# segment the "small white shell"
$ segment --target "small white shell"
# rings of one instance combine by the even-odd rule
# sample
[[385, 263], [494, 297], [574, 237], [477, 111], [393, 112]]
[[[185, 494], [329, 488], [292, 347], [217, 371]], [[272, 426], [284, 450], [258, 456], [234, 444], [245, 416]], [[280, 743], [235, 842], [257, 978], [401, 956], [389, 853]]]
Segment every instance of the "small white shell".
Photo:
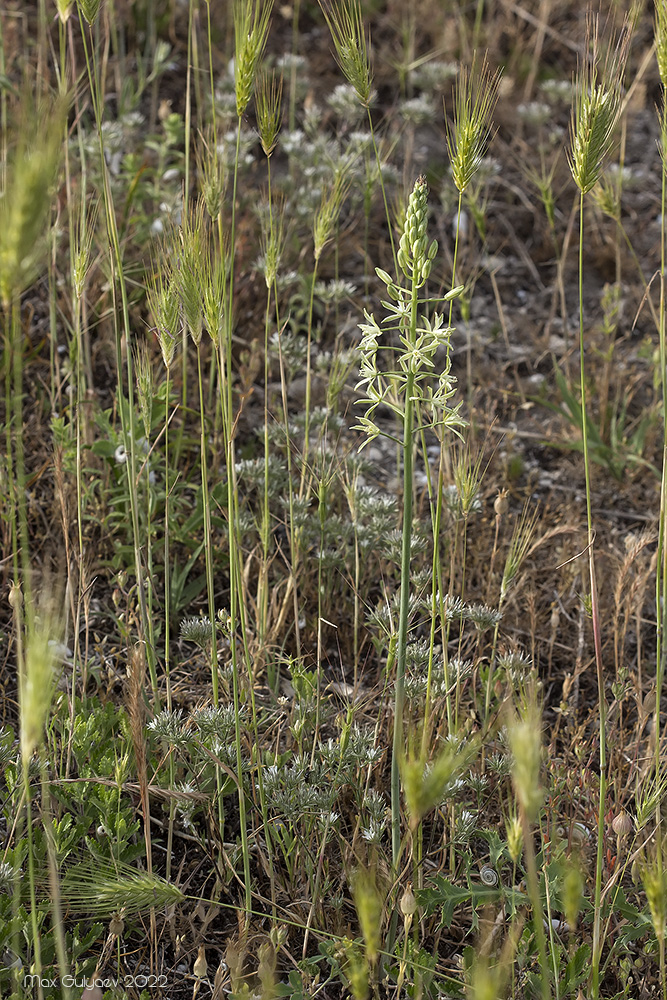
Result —
[[484, 865], [480, 871], [480, 877], [484, 885], [489, 887], [496, 888], [499, 884], [499, 876], [495, 869], [489, 865]]

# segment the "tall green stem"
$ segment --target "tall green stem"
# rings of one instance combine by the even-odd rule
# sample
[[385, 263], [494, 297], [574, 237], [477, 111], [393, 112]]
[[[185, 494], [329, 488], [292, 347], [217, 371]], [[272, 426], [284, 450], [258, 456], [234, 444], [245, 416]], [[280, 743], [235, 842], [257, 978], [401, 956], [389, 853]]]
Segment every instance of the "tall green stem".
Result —
[[520, 805], [520, 812], [523, 835], [528, 890], [533, 910], [533, 922], [539, 957], [541, 990], [542, 1000], [549, 1000], [551, 994], [549, 984], [546, 944], [545, 925], [543, 914], [533, 836], [531, 825], [524, 807]]
[[593, 1000], [598, 1000], [601, 945], [601, 896], [604, 847], [604, 817], [606, 794], [606, 710], [597, 589], [594, 556], [594, 536], [592, 522], [590, 471], [587, 428], [583, 307], [584, 193], [580, 192], [579, 259], [579, 325], [580, 381], [583, 455], [584, 459], [589, 568], [591, 592], [591, 608], [597, 676], [600, 721], [599, 728], [599, 807], [594, 902], [593, 944], [592, 949], [592, 990]]
[[219, 699], [215, 600], [214, 595], [213, 560], [211, 530], [209, 488], [208, 490], [207, 447], [204, 418], [203, 386], [200, 350], [198, 346], [197, 351], [200, 415], [200, 442], [202, 491], [204, 522], [204, 540], [209, 617], [211, 626], [211, 671], [213, 703], [217, 708]]
[[384, 181], [382, 174], [382, 165], [378, 148], [370, 108], [371, 107], [367, 107], [367, 111], [369, 126], [373, 149], [375, 157], [381, 191], [382, 191], [383, 201], [393, 259], [395, 268], [399, 267], [398, 266], [391, 219]]
[[[399, 870], [401, 836], [400, 829], [400, 785], [399, 762], [403, 749], [403, 713], [405, 693], [405, 675], [409, 612], [413, 489], [413, 475], [414, 371], [410, 370], [406, 380], [403, 425], [403, 514], [400, 603], [396, 666], [394, 730], [393, 734], [391, 780], [392, 840], [392, 860], [395, 873]], [[411, 346], [415, 343], [417, 319], [417, 282], [413, 276], [408, 338]]]
[[[661, 142], [663, 154], [661, 184], [661, 242], [659, 326], [659, 355], [661, 379], [663, 434], [663, 448], [661, 478], [659, 524], [656, 575], [656, 614], [657, 620], [656, 643], [656, 691], [655, 722], [655, 788], [659, 787], [661, 761], [661, 725], [660, 721], [661, 697], [667, 648], [665, 641], [665, 625], [666, 621], [665, 594], [667, 586], [667, 393], [667, 358], [665, 330], [665, 274], [666, 240], [665, 213], [667, 205], [667, 170], [665, 166], [665, 155], [667, 135], [667, 88], [663, 87], [663, 98], [661, 123]], [[661, 825], [661, 808], [656, 809], [656, 828], [658, 884], [664, 883]], [[663, 1000], [667, 999], [667, 976], [665, 970], [665, 943], [664, 935], [660, 939], [660, 966]]]

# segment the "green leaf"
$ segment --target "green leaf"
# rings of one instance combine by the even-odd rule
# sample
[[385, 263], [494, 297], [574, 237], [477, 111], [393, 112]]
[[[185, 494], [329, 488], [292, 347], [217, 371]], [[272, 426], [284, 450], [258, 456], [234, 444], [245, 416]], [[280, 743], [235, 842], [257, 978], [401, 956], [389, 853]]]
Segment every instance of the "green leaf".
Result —
[[91, 449], [93, 454], [99, 457], [107, 459], [111, 459], [114, 457], [116, 449], [113, 443], [109, 440], [97, 440], [92, 444]]
[[443, 876], [436, 876], [433, 887], [426, 887], [415, 893], [419, 905], [423, 906], [427, 915], [431, 915], [440, 910], [441, 925], [449, 929], [453, 920], [455, 910], [459, 907], [472, 903], [474, 907], [484, 906], [503, 900], [515, 907], [527, 904], [527, 896], [519, 890], [491, 889], [481, 885], [471, 885], [467, 887], [457, 886]]

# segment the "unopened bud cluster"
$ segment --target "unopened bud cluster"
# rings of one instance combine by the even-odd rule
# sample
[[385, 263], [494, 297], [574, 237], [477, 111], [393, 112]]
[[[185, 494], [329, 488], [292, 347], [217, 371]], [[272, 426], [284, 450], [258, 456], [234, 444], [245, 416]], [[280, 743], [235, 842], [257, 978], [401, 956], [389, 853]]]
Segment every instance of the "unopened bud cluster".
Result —
[[424, 284], [430, 273], [433, 260], [437, 254], [438, 246], [437, 241], [433, 240], [427, 249], [427, 231], [428, 213], [427, 198], [428, 190], [425, 178], [422, 174], [416, 181], [408, 203], [403, 233], [400, 240], [397, 260], [407, 278], [414, 280], [418, 287]]

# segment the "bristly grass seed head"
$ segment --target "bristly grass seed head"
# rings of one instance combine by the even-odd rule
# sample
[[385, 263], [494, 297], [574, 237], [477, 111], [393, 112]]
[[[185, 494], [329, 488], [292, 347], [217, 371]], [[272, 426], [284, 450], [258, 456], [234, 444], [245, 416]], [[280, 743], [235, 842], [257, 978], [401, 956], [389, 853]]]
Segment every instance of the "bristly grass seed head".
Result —
[[510, 748], [513, 756], [512, 776], [516, 797], [529, 822], [535, 822], [543, 800], [543, 791], [540, 784], [541, 746], [541, 715], [535, 702], [531, 701], [519, 714], [513, 714], [508, 722], [507, 729]]
[[353, 87], [362, 106], [369, 109], [374, 99], [369, 51], [369, 39], [364, 30], [360, 0], [320, 0], [320, 5], [332, 36], [338, 63], [347, 80]]
[[165, 367], [169, 370], [174, 359], [181, 322], [181, 307], [178, 289], [174, 276], [165, 277], [161, 269], [155, 268], [147, 287], [147, 295], [148, 303], [155, 327]]
[[621, 211], [620, 192], [618, 186], [610, 181], [605, 175], [602, 175], [593, 191], [593, 197], [600, 211], [616, 222], [620, 223], [621, 217]]
[[226, 319], [227, 263], [224, 253], [224, 246], [221, 251], [210, 237], [205, 242], [201, 259], [202, 266], [200, 276], [200, 283], [204, 324], [214, 345], [218, 349], [225, 329]]
[[656, 0], [655, 7], [655, 24], [654, 28], [656, 48], [656, 55], [659, 72], [663, 88], [667, 88], [667, 0]]
[[[639, 866], [641, 877], [649, 907], [651, 921], [657, 941], [662, 945], [667, 935], [667, 870], [664, 863], [665, 845], [664, 841], [655, 846], [656, 854], [650, 861], [646, 860]], [[657, 856], [658, 851], [663, 851], [662, 859]]]
[[97, 220], [99, 203], [95, 201], [88, 205], [83, 205], [79, 213], [78, 225], [74, 229], [72, 244], [70, 249], [71, 255], [72, 283], [76, 298], [80, 301], [83, 295], [87, 275], [91, 264], [92, 244]]
[[538, 511], [537, 505], [531, 512], [525, 504], [513, 533], [506, 559], [501, 583], [500, 602], [502, 604], [512, 583], [516, 577], [530, 547], [537, 523]]
[[512, 860], [516, 866], [521, 856], [523, 848], [523, 833], [520, 818], [515, 814], [506, 820], [506, 835], [508, 851]]
[[339, 217], [341, 208], [349, 189], [349, 183], [346, 170], [342, 169], [336, 172], [333, 186], [323, 193], [320, 206], [316, 213], [313, 227], [314, 249], [314, 255], [316, 262], [320, 259], [323, 249], [333, 236]]
[[383, 902], [373, 873], [364, 869], [357, 869], [353, 881], [353, 895], [368, 960], [372, 964], [377, 960], [381, 942], [381, 935]]
[[411, 831], [416, 831], [422, 819], [442, 801], [452, 781], [470, 766], [477, 752], [477, 745], [473, 742], [465, 743], [458, 741], [450, 741], [433, 762], [427, 763], [422, 755], [412, 758], [404, 758], [399, 763], [403, 786], [406, 806], [409, 815]]
[[599, 26], [598, 18], [589, 17], [587, 24], [587, 34], [586, 59], [580, 63], [577, 74], [577, 96], [572, 115], [570, 130], [571, 136], [571, 148], [567, 155], [573, 178], [582, 194], [588, 193], [598, 181], [602, 170], [602, 166], [612, 147], [614, 131], [620, 117], [622, 96], [622, 85], [630, 41], [630, 30], [627, 20], [614, 46], [610, 46], [602, 64], [600, 59]]
[[491, 117], [497, 101], [500, 78], [499, 71], [492, 73], [485, 58], [479, 71], [474, 63], [469, 69], [462, 67], [454, 91], [454, 122], [449, 128], [447, 140], [453, 178], [459, 192], [465, 191], [483, 159], [491, 136]]
[[276, 281], [279, 267], [285, 243], [284, 223], [285, 211], [285, 202], [283, 198], [275, 204], [268, 204], [260, 216], [261, 230], [261, 258], [259, 262], [259, 269], [263, 272], [267, 289], [271, 288]]
[[78, 0], [78, 4], [79, 10], [90, 27], [92, 27], [98, 16], [102, 5], [102, 0]]
[[258, 67], [263, 54], [268, 34], [269, 22], [273, 0], [235, 0], [234, 7], [235, 53], [235, 85], [237, 112], [238, 119], [242, 117], [251, 99], [255, 84]]
[[155, 875], [131, 867], [118, 861], [106, 865], [98, 859], [77, 865], [67, 872], [61, 886], [62, 897], [74, 912], [85, 913], [89, 918], [109, 916], [115, 912], [123, 911], [126, 916], [148, 911], [154, 907], [161, 907], [183, 902], [185, 898], [180, 889]]
[[257, 125], [263, 150], [267, 158], [271, 156], [276, 147], [282, 120], [282, 102], [283, 80], [282, 76], [277, 76], [274, 71], [270, 76], [264, 72], [260, 78], [256, 89], [255, 102]]
[[222, 212], [226, 183], [227, 164], [224, 157], [219, 150], [215, 131], [211, 128], [206, 135], [201, 135], [199, 144], [196, 151], [196, 157], [198, 170], [201, 180], [201, 191], [206, 209], [212, 221], [216, 221]]
[[474, 461], [468, 446], [459, 450], [455, 463], [453, 472], [457, 496], [459, 516], [466, 518], [479, 509], [477, 503], [483, 477], [486, 470], [483, 466], [483, 454], [479, 452]]
[[584, 894], [584, 883], [581, 871], [572, 859], [567, 865], [563, 881], [562, 897], [564, 914], [567, 925], [572, 929], [576, 928]]
[[56, 0], [56, 6], [59, 18], [63, 26], [67, 22], [71, 14], [71, 9], [73, 5], [73, 0]]
[[33, 611], [28, 614], [28, 634], [25, 649], [25, 656], [19, 672], [19, 697], [20, 739], [22, 762], [26, 768], [33, 752], [43, 739], [45, 725], [49, 711], [55, 683], [55, 671], [57, 656], [57, 644], [53, 641], [59, 630], [53, 611], [47, 608], [43, 621], [37, 620]]
[[135, 369], [138, 401], [146, 440], [149, 440], [151, 424], [151, 415], [154, 392], [154, 377], [152, 365], [147, 345], [144, 340], [138, 346], [135, 352]]
[[60, 160], [67, 103], [62, 98], [35, 109], [30, 96], [24, 96], [17, 112], [18, 139], [16, 148], [11, 158], [5, 187], [0, 200], [0, 298], [5, 308], [29, 285], [36, 275], [44, 246], [44, 234]]
[[180, 229], [173, 238], [172, 260], [176, 262], [172, 272], [177, 286], [181, 302], [183, 317], [188, 331], [195, 345], [199, 347], [203, 333], [202, 276], [204, 269], [205, 238], [204, 209], [203, 200], [200, 199], [195, 207], [184, 216]]

